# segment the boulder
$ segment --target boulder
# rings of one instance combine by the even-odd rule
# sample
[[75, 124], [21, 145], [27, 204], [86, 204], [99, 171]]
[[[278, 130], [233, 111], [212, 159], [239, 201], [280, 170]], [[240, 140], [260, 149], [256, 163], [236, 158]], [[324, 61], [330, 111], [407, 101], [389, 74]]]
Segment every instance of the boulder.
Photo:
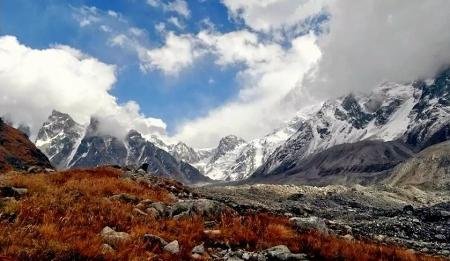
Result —
[[[170, 217], [176, 217], [174, 216], [183, 217], [197, 215], [201, 216], [206, 219], [214, 219], [218, 217], [222, 212], [227, 211], [234, 211], [228, 207], [224, 204], [213, 200], [205, 199], [196, 199], [194, 200], [181, 200], [177, 202], [170, 207], [168, 211]], [[178, 215], [183, 214], [180, 216]]]
[[296, 217], [290, 218], [289, 221], [298, 229], [302, 231], [304, 231], [315, 230], [325, 234], [328, 234], [328, 230], [327, 225], [326, 225], [324, 220], [317, 217], [311, 216], [313, 217], [308, 217], [304, 218]]
[[139, 200], [136, 196], [124, 193], [120, 193], [122, 194], [117, 194], [110, 197], [109, 199], [112, 200], [122, 201], [122, 202], [135, 204], [140, 201]]
[[142, 210], [144, 210], [150, 207], [154, 202], [152, 200], [148, 199], [145, 199], [141, 201], [140, 200], [139, 204], [136, 205], [136, 207]]
[[295, 254], [291, 253], [291, 252], [287, 246], [283, 245], [279, 245], [268, 249], [264, 251], [266, 257], [270, 260], [277, 260], [281, 261], [294, 260], [308, 260], [307, 256], [304, 254]]
[[156, 246], [160, 248], [161, 248], [165, 247], [168, 243], [167, 241], [160, 237], [155, 235], [149, 234], [145, 234], [144, 237], [144, 242], [145, 242], [151, 246], [153, 247]]
[[148, 214], [138, 208], [134, 208], [133, 211], [132, 211], [134, 215], [139, 216], [148, 216]]
[[114, 253], [114, 250], [111, 246], [107, 244], [103, 244], [101, 247], [100, 251], [103, 255], [110, 254]]
[[130, 240], [130, 236], [128, 233], [122, 232], [118, 232], [107, 226], [105, 227], [104, 227], [100, 234], [104, 242], [105, 243], [113, 247], [117, 247], [117, 246]]
[[145, 211], [145, 213], [151, 217], [155, 218], [156, 219], [160, 217], [160, 215], [159, 211], [152, 207], [151, 208], [147, 208]]
[[194, 254], [199, 254], [201, 255], [205, 253], [205, 249], [204, 244], [203, 242], [202, 244], [198, 245], [193, 248], [191, 252]]
[[168, 252], [172, 253], [173, 254], [177, 254], [181, 251], [180, 250], [179, 244], [177, 240], [175, 240], [171, 242], [165, 246], [164, 247], [163, 249]]
[[166, 211], [167, 207], [164, 203], [159, 202], [155, 202], [155, 203], [150, 204], [149, 208], [153, 208], [158, 211], [159, 216], [165, 216]]

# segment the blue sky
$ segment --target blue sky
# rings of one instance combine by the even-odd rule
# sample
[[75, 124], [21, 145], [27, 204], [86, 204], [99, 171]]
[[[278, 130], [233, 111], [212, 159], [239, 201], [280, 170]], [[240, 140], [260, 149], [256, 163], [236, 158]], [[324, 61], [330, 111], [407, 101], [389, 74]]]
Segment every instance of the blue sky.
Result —
[[[151, 6], [144, 0], [105, 1], [101, 0], [93, 1], [84, 1], [80, 0], [70, 1], [48, 0], [33, 1], [27, 0], [6, 0], [0, 2], [0, 35], [15, 35], [21, 43], [33, 48], [43, 49], [55, 44], [61, 44], [73, 47], [108, 64], [116, 64], [118, 68], [117, 82], [111, 92], [121, 103], [131, 100], [138, 102], [143, 113], [150, 116], [163, 119], [168, 124], [168, 132], [172, 131], [177, 122], [186, 118], [194, 118], [204, 114], [212, 108], [224, 103], [235, 96], [238, 90], [238, 85], [235, 79], [236, 68], [218, 68], [211, 59], [202, 60], [194, 67], [181, 72], [177, 75], [168, 77], [159, 71], [142, 72], [139, 68], [139, 62], [134, 54], [125, 52], [108, 44], [108, 35], [99, 31], [96, 26], [89, 26], [81, 27], [74, 14], [77, 9], [85, 7], [94, 7], [105, 16], [108, 11], [115, 11], [126, 22], [120, 23], [112, 19], [105, 21], [104, 25], [122, 27], [135, 27], [145, 30], [145, 44], [149, 47], [156, 47], [162, 45], [165, 37], [155, 29], [155, 25], [161, 22], [165, 22], [169, 30], [179, 33], [187, 32], [195, 33], [204, 28], [202, 20], [207, 19], [214, 24], [217, 30], [225, 32], [237, 29], [240, 25], [233, 22], [229, 19], [226, 7], [217, 1], [188, 1], [190, 13], [189, 18], [184, 18], [175, 12], [165, 12], [160, 8]], [[171, 17], [178, 17], [184, 24], [185, 28], [178, 28], [166, 22]]]

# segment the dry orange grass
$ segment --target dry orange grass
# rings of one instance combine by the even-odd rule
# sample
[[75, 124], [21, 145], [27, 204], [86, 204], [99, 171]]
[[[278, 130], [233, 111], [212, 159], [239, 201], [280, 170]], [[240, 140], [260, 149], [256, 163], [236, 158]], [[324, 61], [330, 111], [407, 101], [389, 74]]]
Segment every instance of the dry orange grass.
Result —
[[[151, 217], [132, 215], [133, 205], [118, 201], [111, 201], [107, 197], [121, 193], [130, 193], [140, 198], [169, 203], [171, 198], [168, 192], [160, 186], [145, 184], [119, 178], [122, 171], [110, 168], [100, 168], [92, 170], [74, 170], [50, 174], [27, 175], [15, 173], [6, 175], [3, 182], [9, 185], [29, 188], [29, 193], [17, 203], [7, 206], [0, 206], [0, 212], [13, 212], [18, 215], [12, 223], [5, 220], [0, 220], [0, 260], [12, 260], [10, 258], [21, 260], [175, 260], [189, 260], [191, 248], [203, 242], [209, 247], [220, 246], [242, 247], [251, 250], [260, 250], [284, 243], [294, 252], [302, 252], [313, 255], [320, 260], [435, 260], [430, 257], [418, 256], [401, 249], [362, 242], [351, 242], [332, 236], [326, 236], [314, 233], [300, 234], [293, 229], [286, 218], [262, 214], [243, 216], [224, 215], [218, 220], [216, 228], [222, 231], [221, 235], [209, 236], [204, 234], [204, 221], [199, 217], [180, 220], [156, 220]], [[119, 246], [113, 255], [103, 255], [101, 251], [102, 241], [99, 233], [106, 226], [128, 233], [132, 236], [129, 242]], [[147, 233], [160, 236], [168, 241], [179, 240], [182, 252], [178, 255], [171, 255], [146, 244], [142, 236]]]
[[297, 233], [292, 227], [287, 218], [263, 214], [240, 217], [222, 217], [220, 229], [222, 233], [212, 239], [223, 244], [241, 248], [244, 247], [255, 250], [264, 249], [277, 245], [283, 244], [289, 247], [292, 252], [299, 252], [306, 253], [314, 257], [314, 260], [353, 260], [357, 261], [374, 260], [444, 260], [444, 259], [427, 256], [410, 252], [405, 249], [399, 247], [376, 244], [371, 242], [355, 241], [349, 241], [337, 236], [324, 235], [316, 232], [302, 233]]

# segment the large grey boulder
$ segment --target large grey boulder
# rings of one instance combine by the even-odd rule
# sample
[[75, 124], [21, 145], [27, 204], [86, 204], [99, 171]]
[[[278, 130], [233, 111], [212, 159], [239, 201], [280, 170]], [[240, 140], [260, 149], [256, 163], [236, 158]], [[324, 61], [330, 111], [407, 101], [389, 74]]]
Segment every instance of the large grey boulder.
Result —
[[130, 240], [130, 236], [128, 233], [122, 232], [118, 232], [107, 226], [105, 227], [104, 227], [100, 234], [104, 243], [105, 243], [113, 247], [116, 247], [123, 243], [124, 243]]
[[298, 217], [294, 217], [289, 219], [290, 222], [298, 229], [302, 231], [316, 230], [317, 231], [326, 234], [328, 234], [328, 228], [323, 219], [313, 216], [304, 218]]
[[183, 200], [179, 201], [171, 206], [168, 210], [168, 215], [171, 217], [182, 217], [198, 215], [206, 219], [214, 219], [216, 218], [225, 211], [229, 211], [232, 212], [233, 210], [222, 203], [213, 200], [205, 199], [196, 199], [194, 200]]

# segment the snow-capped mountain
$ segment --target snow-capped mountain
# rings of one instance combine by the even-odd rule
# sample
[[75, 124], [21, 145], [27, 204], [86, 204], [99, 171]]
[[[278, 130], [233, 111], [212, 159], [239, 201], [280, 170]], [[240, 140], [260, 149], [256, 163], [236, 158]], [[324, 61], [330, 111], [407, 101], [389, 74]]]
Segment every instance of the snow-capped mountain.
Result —
[[[157, 136], [142, 137], [138, 138], [136, 133], [130, 133], [124, 141], [103, 135], [98, 135], [88, 127], [79, 125], [71, 119], [69, 115], [54, 111], [39, 133], [36, 144], [49, 158], [59, 168], [97, 165], [101, 163], [118, 164], [140, 164], [156, 155], [156, 159], [165, 162], [178, 162], [189, 163], [206, 176], [213, 179], [230, 181], [246, 179], [253, 174], [257, 176], [281, 173], [295, 162], [314, 154], [343, 143], [353, 143], [364, 140], [378, 140], [391, 141], [400, 139], [419, 150], [449, 138], [450, 134], [450, 82], [450, 69], [438, 75], [435, 80], [419, 81], [409, 84], [385, 83], [368, 94], [352, 94], [306, 108], [298, 112], [298, 116], [262, 138], [246, 141], [233, 135], [222, 138], [216, 148], [194, 149], [182, 142], [168, 144]], [[185, 166], [177, 165], [176, 169], [185, 172], [194, 173], [195, 171]], [[140, 144], [152, 144], [141, 147], [132, 141], [137, 138]]]
[[253, 173], [257, 168], [263, 164], [270, 154], [293, 134], [298, 130], [298, 117], [287, 123], [284, 127], [278, 129], [260, 139], [255, 139], [248, 142], [238, 137], [231, 135], [225, 137], [221, 139], [217, 147], [213, 149], [208, 149], [196, 150], [199, 160], [194, 162], [188, 161], [211, 179], [232, 181], [245, 179]]
[[387, 83], [380, 86], [371, 93], [366, 95], [357, 95], [351, 94], [345, 97], [324, 103], [319, 110], [305, 115], [299, 124], [299, 130], [276, 150], [251, 177], [257, 177], [280, 174], [286, 172], [300, 160], [308, 156], [325, 150], [339, 144], [352, 143], [363, 140], [373, 140], [377, 139], [388, 141], [400, 139], [413, 146], [418, 150], [450, 138], [450, 70], [447, 70], [437, 76], [434, 81], [420, 82], [405, 85], [392, 83]]
[[69, 166], [69, 164], [73, 157], [76, 149], [79, 145], [84, 135], [85, 127], [77, 123], [67, 114], [59, 112], [54, 110], [47, 120], [43, 125], [38, 134], [35, 144], [50, 160], [56, 168], [65, 168]]
[[49, 157], [51, 162], [59, 168], [92, 167], [103, 165], [125, 165], [140, 166], [144, 164], [148, 164], [148, 171], [152, 174], [174, 178], [185, 183], [191, 183], [206, 182], [210, 180], [201, 174], [198, 170], [189, 164], [181, 160], [176, 159], [166, 151], [157, 146], [152, 142], [157, 142], [166, 146], [161, 140], [154, 137], [147, 139], [136, 131], [131, 130], [124, 139], [101, 133], [98, 130], [99, 120], [92, 118], [89, 126], [84, 126], [77, 123], [67, 114], [54, 111], [44, 124], [40, 131], [35, 144], [39, 148]]

